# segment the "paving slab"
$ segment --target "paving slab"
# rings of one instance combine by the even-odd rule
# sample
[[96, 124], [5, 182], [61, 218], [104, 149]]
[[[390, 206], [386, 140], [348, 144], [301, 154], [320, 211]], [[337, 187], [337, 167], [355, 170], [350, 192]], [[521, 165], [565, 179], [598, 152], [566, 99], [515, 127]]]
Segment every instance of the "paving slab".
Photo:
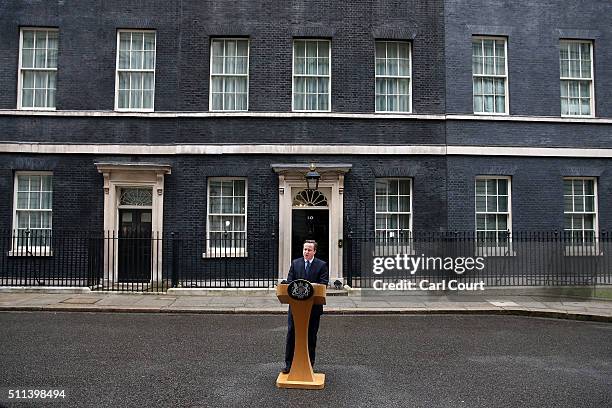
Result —
[[103, 309], [94, 305], [85, 304], [69, 303], [63, 303], [59, 302], [61, 303], [57, 303], [42, 305], [42, 309], [53, 310], [51, 309], [68, 310], [99, 310]]
[[101, 298], [81, 297], [73, 297], [69, 298], [62, 301], [59, 303], [68, 304], [94, 304], [102, 300]]
[[461, 302], [425, 302], [426, 307], [439, 308], [447, 308], [451, 309], [455, 307], [462, 307], [460, 306], [464, 304]]
[[361, 301], [360, 299], [357, 299], [353, 297], [337, 297], [333, 298], [326, 298], [327, 304], [336, 304], [345, 303], [354, 304]]
[[543, 302], [546, 307], [549, 308], [554, 309], [563, 308], [563, 303], [560, 301], [556, 302]]
[[543, 303], [534, 301], [524, 301], [520, 302], [521, 305], [528, 308], [545, 308], [545, 306]]
[[479, 304], [477, 305], [466, 305], [465, 308], [467, 310], [479, 310], [477, 311], [489, 310], [494, 311], [499, 310], [503, 310], [503, 308], [499, 307], [489, 304]]
[[177, 297], [176, 301], [171, 305], [174, 307], [197, 307], [209, 305], [212, 300], [212, 297], [198, 296], [185, 296], [183, 297]]
[[36, 306], [54, 304], [61, 302], [74, 296], [70, 294], [57, 295], [59, 294], [49, 294], [47, 295], [38, 295], [32, 298], [26, 298], [22, 301], [18, 302], [17, 305], [21, 305]]
[[471, 301], [469, 302], [463, 302], [459, 303], [467, 307], [478, 306], [485, 306], [489, 307], [492, 305], [488, 302], [484, 301]]
[[101, 299], [96, 305], [103, 306], [128, 306], [133, 305], [143, 299], [138, 296], [130, 296], [114, 295], [110, 295]]
[[32, 299], [38, 296], [40, 296], [36, 294], [0, 294], [0, 306], [5, 306], [17, 304], [22, 302], [26, 302], [28, 299]]
[[579, 307], [581, 306], [565, 306], [564, 305], [563, 310], [570, 311], [586, 311], [587, 309], [587, 307], [585, 306]]
[[565, 301], [561, 302], [564, 306], [571, 307], [582, 307], [589, 303], [587, 302], [569, 301]]
[[493, 305], [495, 306], [502, 307], [517, 307], [518, 305], [519, 304], [513, 301], [490, 300], [489, 300], [488, 302]]
[[587, 306], [587, 307], [595, 309], [610, 309], [612, 306], [612, 302], [606, 302], [608, 303], [602, 302], [585, 302]]
[[245, 301], [245, 307], [263, 308], [270, 307], [275, 307], [279, 305], [279, 302], [270, 300], [271, 301], [257, 300], [250, 300], [250, 299]]
[[248, 307], [237, 307], [233, 309], [237, 313], [274, 313], [283, 314], [287, 313], [287, 308], [285, 307], [270, 307], [263, 309], [256, 309]]
[[358, 308], [379, 308], [390, 307], [390, 303], [388, 302], [371, 300], [373, 301], [370, 301], [356, 302], [355, 306]]
[[209, 306], [220, 307], [244, 307], [246, 304], [246, 299], [242, 298], [234, 297], [226, 297], [222, 298], [213, 298], [209, 304]]
[[175, 298], [167, 299], [156, 298], [149, 296], [144, 296], [143, 298], [134, 304], [137, 308], [142, 306], [147, 307], [162, 307], [171, 305], [175, 302]]

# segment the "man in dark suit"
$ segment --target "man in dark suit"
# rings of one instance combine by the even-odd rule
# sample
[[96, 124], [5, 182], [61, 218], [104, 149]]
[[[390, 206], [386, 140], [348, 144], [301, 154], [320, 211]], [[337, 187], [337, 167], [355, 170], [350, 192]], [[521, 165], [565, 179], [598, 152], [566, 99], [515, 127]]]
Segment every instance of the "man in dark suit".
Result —
[[[297, 279], [305, 279], [312, 283], [317, 283], [327, 285], [329, 280], [329, 275], [327, 263], [315, 257], [317, 246], [316, 240], [306, 240], [303, 245], [303, 257], [293, 260], [288, 274], [287, 281], [289, 283]], [[313, 305], [309, 321], [308, 338], [309, 355], [311, 364], [314, 366], [316, 344], [320, 318], [323, 312], [323, 305]], [[289, 308], [288, 321], [288, 331], [286, 341], [285, 366], [282, 370], [283, 373], [289, 373], [294, 355], [295, 337], [295, 333], [291, 310]]]

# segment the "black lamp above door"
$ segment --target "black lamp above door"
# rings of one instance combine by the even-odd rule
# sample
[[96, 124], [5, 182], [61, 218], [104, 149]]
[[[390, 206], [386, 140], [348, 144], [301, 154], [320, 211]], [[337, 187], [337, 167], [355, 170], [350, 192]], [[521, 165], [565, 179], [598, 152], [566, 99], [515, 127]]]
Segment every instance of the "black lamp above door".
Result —
[[316, 170], [316, 167], [314, 163], [311, 163], [309, 172], [303, 177], [307, 180], [306, 181], [308, 190], [317, 190], [321, 176]]

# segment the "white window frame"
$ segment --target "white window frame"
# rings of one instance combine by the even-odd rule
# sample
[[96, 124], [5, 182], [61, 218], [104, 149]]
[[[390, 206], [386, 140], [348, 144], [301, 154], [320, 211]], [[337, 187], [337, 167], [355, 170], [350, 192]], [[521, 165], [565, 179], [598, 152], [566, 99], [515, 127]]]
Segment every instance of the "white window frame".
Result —
[[[594, 42], [591, 40], [562, 39], [558, 40], [560, 49], [564, 44], [573, 43], [583, 44], [588, 43], [590, 46], [590, 63], [591, 65], [590, 70], [591, 74], [590, 78], [566, 77], [561, 76], [561, 66], [560, 69], [560, 89], [562, 81], [570, 81], [589, 82], [590, 92], [590, 114], [585, 115], [579, 114], [571, 115], [573, 114], [564, 114], [561, 109], [561, 117], [595, 117], [595, 97], [594, 74]], [[559, 55], [559, 67], [561, 64], [560, 53]], [[580, 65], [580, 71], [582, 71], [581, 64]], [[579, 51], [581, 54], [580, 48]]]
[[[156, 78], [157, 48], [157, 30], [127, 29], [118, 29], [116, 33], [116, 58], [115, 81], [115, 100], [114, 107], [116, 111], [123, 112], [153, 112], [155, 108]], [[119, 69], [120, 43], [120, 33], [151, 33], [155, 34], [155, 47], [154, 54], [153, 69]], [[153, 73], [153, 88], [151, 108], [119, 108], [119, 72], [130, 72]]]
[[[508, 38], [503, 36], [472, 36], [470, 44], [471, 46], [475, 40], [479, 40], [482, 46], [482, 40], [500, 40], [504, 41], [505, 65], [505, 75], [491, 74], [475, 74], [473, 68], [473, 62], [472, 63], [472, 109], [474, 115], [486, 115], [505, 116], [509, 115], [509, 83], [508, 60], [509, 59], [508, 52]], [[474, 111], [474, 96], [473, 82], [474, 78], [497, 78], [495, 79], [504, 78], [504, 83], [505, 101], [504, 112], [478, 112]], [[471, 53], [469, 61], [473, 61], [473, 52], [470, 46]], [[496, 106], [494, 100], [494, 107]], [[494, 48], [494, 54], [495, 52], [495, 46]]]
[[[207, 196], [206, 219], [206, 246], [205, 251], [202, 255], [203, 258], [214, 258], [237, 257], [248, 257], [248, 235], [247, 237], [248, 229], [248, 178], [244, 177], [207, 177]], [[242, 180], [245, 184], [245, 214], [211, 214], [210, 208], [211, 204], [210, 195], [210, 183], [213, 181], [234, 181], [237, 180]], [[210, 245], [210, 227], [211, 223], [210, 218], [211, 215], [238, 216], [244, 216], [244, 235], [245, 237], [244, 248], [237, 248], [230, 246], [229, 248], [223, 249], [219, 252], [212, 249]]]
[[[565, 220], [565, 215], [580, 215], [593, 214], [594, 216], [593, 224], [594, 240], [593, 245], [586, 245], [583, 237], [582, 243], [577, 243], [574, 245], [565, 245], [565, 256], [591, 256], [599, 254], [601, 255], [601, 249], [599, 246], [599, 222], [598, 195], [598, 181], [597, 177], [567, 176], [569, 177], [563, 177], [563, 184], [567, 180], [586, 180], [593, 181], [594, 211], [590, 212], [585, 211], [579, 212], [571, 211], [569, 212], [565, 210], [565, 192], [563, 195], [564, 202], [563, 207], [563, 214]], [[565, 221], [564, 221], [563, 230], [565, 235], [572, 231], [565, 228]], [[576, 196], [573, 193], [572, 197]], [[581, 196], [584, 197], [585, 193]], [[585, 231], [583, 227], [582, 231]]]
[[[332, 78], [332, 64], [331, 53], [332, 41], [328, 39], [314, 38], [296, 38], [293, 40], [292, 61], [292, 91], [291, 96], [292, 112], [331, 112]], [[328, 42], [328, 58], [329, 64], [328, 71], [328, 75], [322, 75], [302, 74], [296, 75], [295, 70], [295, 60], [296, 42], [305, 41]], [[327, 77], [328, 81], [328, 109], [324, 110], [299, 110], [295, 108], [295, 81], [297, 76], [304, 77], [311, 77], [322, 78]]]
[[[408, 114], [412, 113], [413, 86], [412, 71], [412, 44], [410, 41], [390, 40], [375, 40], [375, 47], [374, 57], [375, 71], [374, 91], [375, 99], [374, 105], [375, 109], [375, 113], [384, 113], [399, 114], [403, 113]], [[376, 55], [376, 45], [379, 43], [400, 43], [408, 45], [409, 69], [409, 75], [407, 76], [399, 75], [380, 75], [376, 74], [376, 59], [378, 59]], [[389, 79], [409, 79], [409, 87], [408, 110], [404, 111], [378, 110], [376, 106], [376, 80], [380, 78]], [[385, 61], [389, 58], [385, 55]]]
[[[53, 172], [45, 171], [17, 171], [14, 175], [13, 204], [13, 214], [11, 240], [11, 248], [8, 256], [53, 256], [51, 245], [37, 246], [31, 246], [29, 245], [26, 247], [18, 245], [16, 239], [12, 235], [19, 230], [17, 217], [18, 191], [18, 180], [19, 176], [53, 176]], [[52, 235], [53, 229], [53, 203], [50, 209], [37, 209], [33, 211], [50, 212], [51, 214], [49, 231]], [[22, 211], [30, 211], [29, 209]]]
[[[475, 244], [477, 254], [481, 256], [511, 256], [515, 255], [513, 247], [512, 236], [512, 176], [494, 175], [477, 175], [474, 180], [474, 196]], [[477, 210], [476, 187], [477, 182], [481, 180], [502, 180], [500, 179], [507, 180], [508, 192], [507, 212], [480, 212]], [[496, 239], [495, 245], [489, 245], [485, 242], [484, 246], [480, 244], [478, 237], [478, 215], [482, 214], [489, 215], [502, 215], [507, 214], [507, 223], [508, 241], [507, 246], [499, 246]], [[498, 190], [497, 196], [499, 196], [499, 192]], [[484, 230], [488, 232], [492, 230]], [[502, 230], [494, 230], [498, 232]]]
[[[59, 52], [59, 29], [55, 28], [33, 27], [21, 27], [20, 31], [19, 44], [18, 71], [17, 88], [17, 109], [22, 110], [56, 111], [57, 102], [57, 74], [58, 70], [57, 66], [54, 68], [23, 68], [22, 64], [23, 44], [23, 35], [24, 31], [43, 31], [47, 32], [52, 31], [58, 33], [58, 54]], [[22, 100], [23, 92], [23, 75], [24, 71], [54, 72], [56, 72], [56, 93], [55, 106], [51, 107], [23, 107]], [[59, 57], [58, 59], [58, 66], [59, 64]]]
[[[211, 38], [210, 44], [210, 48], [209, 93], [209, 111], [214, 112], [245, 112], [249, 110], [249, 102], [250, 58], [250, 39], [246, 37], [237, 37], [233, 38], [229, 37], [225, 38], [215, 38]], [[247, 41], [247, 57], [246, 74], [230, 74], [226, 73], [220, 74], [213, 74], [213, 43], [216, 41], [223, 41], [225, 50], [225, 41]], [[213, 109], [213, 77], [246, 77], [246, 109]]]
[[[395, 255], [400, 253], [405, 254], [414, 254], [413, 235], [413, 202], [414, 180], [410, 177], [375, 177], [374, 198], [374, 230], [375, 252], [375, 256]], [[376, 203], [378, 195], [376, 192], [376, 182], [380, 180], [391, 181], [409, 181], [410, 185], [410, 191], [409, 212], [404, 211], [400, 211], [398, 202], [398, 210], [391, 212], [387, 211], [379, 212], [376, 207]], [[407, 240], [408, 244], [384, 245], [380, 245], [379, 239], [377, 236], [378, 231], [391, 231], [387, 228], [383, 229], [378, 229], [376, 223], [376, 218], [378, 214], [389, 215], [409, 215], [409, 224], [408, 237], [403, 237]], [[399, 239], [399, 237], [389, 237], [385, 234], [385, 239]], [[397, 230], [400, 231], [399, 220]], [[397, 197], [399, 197], [399, 184]], [[392, 195], [391, 197], [396, 197], [396, 195]], [[385, 197], [389, 197], [388, 193]]]

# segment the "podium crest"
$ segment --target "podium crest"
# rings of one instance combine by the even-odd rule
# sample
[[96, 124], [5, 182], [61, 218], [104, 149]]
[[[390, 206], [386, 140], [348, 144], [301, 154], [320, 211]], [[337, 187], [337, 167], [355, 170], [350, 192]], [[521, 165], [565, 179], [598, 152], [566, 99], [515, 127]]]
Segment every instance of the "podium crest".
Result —
[[288, 294], [292, 299], [299, 300], [306, 300], [313, 296], [314, 292], [314, 289], [312, 285], [309, 281], [303, 279], [299, 279], [291, 282], [288, 287]]

